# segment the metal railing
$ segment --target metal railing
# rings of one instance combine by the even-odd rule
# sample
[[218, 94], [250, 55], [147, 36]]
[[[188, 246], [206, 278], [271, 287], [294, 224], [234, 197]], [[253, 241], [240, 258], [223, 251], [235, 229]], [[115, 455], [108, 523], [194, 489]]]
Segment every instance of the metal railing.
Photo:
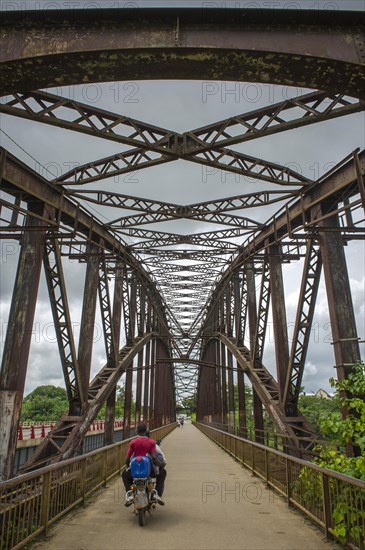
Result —
[[[76, 506], [84, 502], [86, 498], [99, 488], [105, 486], [107, 481], [122, 471], [125, 466], [125, 457], [131, 438], [121, 442], [105, 447], [81, 456], [67, 460], [9, 480], [0, 484], [0, 550], [20, 549], [31, 540], [42, 533], [46, 534], [50, 525]], [[178, 425], [173, 423], [151, 431], [151, 436], [157, 440], [163, 438]]]
[[283, 434], [274, 430], [266, 429], [262, 430], [249, 426], [245, 428], [237, 425], [233, 427], [227, 423], [209, 422], [201, 421], [200, 423], [231, 434], [250, 441], [261, 444], [274, 449], [288, 453], [295, 451], [296, 455], [306, 460], [318, 457], [318, 452], [314, 448], [316, 445], [326, 449], [340, 450], [340, 445], [334, 441], [323, 440], [319, 435], [315, 440], [313, 437], [297, 436], [296, 439], [303, 447], [294, 446], [291, 439], [287, 434]]
[[365, 482], [319, 466], [307, 461], [286, 454], [282, 452], [236, 436], [201, 423], [194, 423], [195, 426], [222, 448], [263, 480], [287, 499], [289, 505], [293, 505], [318, 524], [323, 527], [327, 538], [334, 538], [354, 549], [365, 550]]

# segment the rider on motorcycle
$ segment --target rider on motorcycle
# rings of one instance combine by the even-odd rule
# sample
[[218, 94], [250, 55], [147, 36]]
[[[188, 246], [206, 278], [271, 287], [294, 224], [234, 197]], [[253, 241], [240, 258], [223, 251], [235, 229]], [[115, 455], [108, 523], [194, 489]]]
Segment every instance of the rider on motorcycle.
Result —
[[[156, 491], [160, 498], [163, 496], [165, 481], [167, 473], [165, 468], [166, 464], [165, 457], [159, 445], [160, 441], [156, 441], [156, 451], [157, 457], [163, 465], [159, 466], [153, 463], [152, 470], [154, 472], [154, 476], [156, 479]], [[146, 435], [150, 438], [150, 433], [147, 429]]]
[[[130, 442], [125, 461], [127, 468], [123, 471], [122, 476], [126, 491], [126, 499], [125, 506], [130, 506], [133, 502], [133, 495], [129, 490], [131, 485], [133, 482], [133, 478], [129, 466], [132, 455], [135, 457], [140, 456], [150, 456], [153, 463], [154, 464], [159, 467], [163, 466], [165, 464], [157, 457], [156, 450], [156, 442], [147, 435], [147, 426], [143, 423], [138, 425], [137, 430], [138, 436]], [[164, 506], [164, 503], [156, 491], [155, 492], [155, 501]]]

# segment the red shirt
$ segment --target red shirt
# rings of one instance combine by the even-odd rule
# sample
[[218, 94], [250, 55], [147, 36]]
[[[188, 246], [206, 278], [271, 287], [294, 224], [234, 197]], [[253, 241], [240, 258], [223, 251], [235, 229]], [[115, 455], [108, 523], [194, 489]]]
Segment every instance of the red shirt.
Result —
[[145, 436], [138, 436], [137, 438], [132, 440], [129, 446], [127, 454], [127, 458], [131, 458], [132, 454], [136, 457], [139, 456], [146, 456], [147, 454], [151, 454], [156, 453], [156, 444], [155, 440]]

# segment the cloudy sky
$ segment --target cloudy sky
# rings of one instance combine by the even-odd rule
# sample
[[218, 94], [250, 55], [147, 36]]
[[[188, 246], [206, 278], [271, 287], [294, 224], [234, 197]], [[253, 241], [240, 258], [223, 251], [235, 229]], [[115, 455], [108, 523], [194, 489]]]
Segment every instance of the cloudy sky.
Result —
[[[91, 84], [50, 91], [179, 132], [185, 131], [304, 93], [308, 90], [260, 84], [188, 81], [142, 81], [100, 84]], [[365, 148], [365, 122], [363, 113], [328, 122], [249, 142], [236, 148], [244, 153], [290, 166], [310, 179], [316, 179], [357, 147]], [[73, 164], [80, 164], [121, 151], [117, 144], [3, 115], [0, 120], [0, 144], [44, 176], [50, 179], [66, 171]], [[243, 194], [253, 189], [253, 184], [235, 174], [210, 170], [195, 164], [177, 161], [168, 164], [126, 175], [104, 184], [125, 194], [184, 204]], [[26, 386], [26, 394], [41, 384], [64, 385], [53, 330], [48, 295], [42, 274], [34, 326]], [[319, 293], [303, 384], [307, 392], [317, 391], [320, 387], [329, 390], [328, 378], [335, 374], [333, 352], [324, 285], [322, 281]], [[359, 338], [365, 340], [365, 281], [364, 277], [365, 255], [364, 242], [352, 241], [346, 248], [346, 252]], [[0, 240], [1, 254], [0, 288], [1, 294], [0, 325], [0, 345], [3, 346], [19, 247], [16, 242]], [[319, 9], [365, 9], [364, 0], [328, 2], [300, 1], [288, 2], [210, 2], [225, 7], [291, 7]], [[84, 269], [78, 262], [65, 259], [65, 270], [76, 340], [81, 316]], [[301, 272], [301, 262], [284, 265], [284, 277], [288, 325], [294, 321], [298, 296], [298, 278]], [[177, 221], [172, 224], [158, 224], [157, 230], [190, 234], [219, 228], [205, 223]], [[95, 332], [92, 375], [96, 373], [104, 363], [105, 355], [100, 323], [98, 318]], [[28, 9], [43, 9], [79, 7], [94, 7], [98, 2], [27, 2]], [[102, 7], [155, 6], [197, 5], [197, 2], [161, 2], [104, 2]], [[270, 370], [274, 354], [273, 334], [269, 324], [264, 362]], [[269, 218], [275, 209], [253, 211], [248, 215], [262, 222]], [[24, 2], [1, 2], [2, 10], [24, 9]], [[98, 215], [101, 220], [108, 214], [98, 208]]]

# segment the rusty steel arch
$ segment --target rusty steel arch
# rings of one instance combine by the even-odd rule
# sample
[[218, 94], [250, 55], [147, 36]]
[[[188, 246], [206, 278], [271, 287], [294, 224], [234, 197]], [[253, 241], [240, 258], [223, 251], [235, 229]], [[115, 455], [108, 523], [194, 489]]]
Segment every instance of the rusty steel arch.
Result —
[[[26, 248], [34, 248], [31, 276], [39, 280], [42, 247], [48, 246], [44, 260], [62, 364], [70, 405], [67, 431], [67, 450], [51, 443], [41, 460], [56, 460], [75, 452], [89, 420], [109, 395], [112, 409], [115, 368], [120, 362], [114, 332], [120, 333], [122, 300], [127, 347], [136, 350], [141, 374], [144, 361], [166, 366], [154, 397], [163, 403], [161, 391], [175, 393], [172, 364], [181, 384], [192, 390], [177, 363], [191, 360], [200, 365], [197, 383], [199, 417], [204, 419], [204, 381], [206, 350], [208, 363], [226, 366], [218, 361], [227, 352], [227, 376], [222, 383], [231, 401], [233, 362], [236, 358], [238, 385], [242, 384], [245, 371], [254, 386], [254, 414], [257, 431], [262, 427], [262, 403], [266, 406], [278, 428], [299, 448], [303, 434], [315, 437], [298, 411], [297, 404], [322, 262], [326, 281], [338, 375], [345, 378], [360, 355], [342, 241], [363, 237], [363, 231], [351, 217], [365, 206], [364, 175], [364, 154], [356, 151], [315, 183], [283, 165], [239, 153], [230, 146], [364, 110], [364, 14], [345, 12], [291, 12], [287, 10], [140, 9], [60, 12], [27, 12], [26, 22], [20, 13], [5, 13], [1, 23], [0, 94], [10, 96], [0, 104], [0, 112], [116, 142], [130, 149], [106, 158], [94, 160], [48, 183], [5, 151], [1, 150], [1, 189], [12, 199], [2, 202], [11, 215], [5, 224], [4, 233], [21, 235], [23, 246], [1, 374], [2, 408], [11, 405], [4, 432], [6, 453], [15, 451], [16, 432], [30, 342], [20, 342], [12, 335], [29, 331], [37, 298], [36, 291], [25, 297], [25, 263], [31, 260]], [[79, 83], [158, 78], [228, 80], [303, 86], [315, 91], [181, 134], [38, 89]], [[87, 185], [107, 177], [180, 159], [245, 175], [273, 185], [274, 189], [211, 201], [180, 205], [101, 190], [89, 192]], [[84, 313], [94, 318], [97, 280], [108, 365], [98, 373], [105, 393], [89, 403], [91, 346], [82, 342], [76, 358], [68, 317], [59, 250], [88, 263], [89, 274], [85, 282]], [[294, 343], [290, 353], [285, 324], [281, 263], [305, 256]], [[194, 235], [180, 235], [149, 230], [147, 224], [178, 219], [206, 221], [226, 228]], [[270, 303], [274, 312], [278, 350], [276, 355], [277, 381], [261, 364]], [[92, 204], [130, 209], [133, 213], [102, 224], [80, 206], [83, 199]], [[285, 200], [286, 207], [265, 224], [233, 212]], [[115, 321], [107, 286], [108, 274], [127, 270], [120, 283]], [[208, 266], [192, 275], [181, 275], [182, 266], [168, 261], [201, 260]], [[157, 414], [156, 425], [174, 417], [171, 400]], [[213, 408], [213, 414], [227, 419], [228, 407]], [[256, 304], [254, 278], [261, 277], [260, 298]], [[122, 240], [127, 231], [136, 242], [130, 247]], [[213, 258], [192, 248], [211, 247]], [[210, 348], [213, 341], [222, 344], [216, 357]], [[182, 286], [191, 293], [182, 300], [179, 294]], [[191, 245], [192, 251], [180, 251], [178, 245]], [[18, 361], [20, 365], [14, 374], [9, 367]], [[144, 409], [151, 411], [151, 400], [146, 399]], [[241, 238], [241, 245], [232, 244], [231, 238]], [[245, 346], [245, 333], [249, 334], [250, 347]], [[86, 322], [83, 336], [91, 337]], [[228, 267], [223, 255], [232, 254]], [[240, 409], [240, 420], [245, 426], [244, 411]], [[340, 287], [344, 296], [336, 301]], [[157, 339], [155, 351], [148, 348]], [[337, 257], [336, 270], [330, 262]], [[146, 357], [138, 354], [142, 345]], [[113, 382], [106, 382], [112, 372]]]
[[[201, 352], [201, 363], [198, 382], [199, 386], [197, 412], [197, 419], [202, 422], [208, 422], [221, 426], [226, 424], [225, 418], [228, 413], [232, 414], [231, 404], [224, 401], [224, 388], [228, 386], [228, 397], [232, 402], [233, 392], [233, 378], [230, 374], [233, 369], [233, 358], [236, 362], [239, 370], [239, 380], [243, 381], [246, 375], [252, 387], [254, 401], [254, 407], [264, 406], [271, 420], [286, 444], [286, 448], [293, 454], [300, 456], [309, 457], [314, 445], [320, 441], [319, 437], [304, 417], [298, 414], [290, 418], [286, 415], [285, 408], [280, 405], [280, 388], [278, 383], [261, 361], [255, 365], [251, 359], [251, 353], [249, 348], [243, 345], [238, 345], [236, 339], [223, 334], [214, 334], [205, 341], [205, 345]], [[265, 439], [264, 428], [256, 413], [254, 429], [256, 440], [263, 443]], [[242, 423], [240, 434], [247, 437], [246, 423]], [[245, 404], [241, 393], [240, 413], [244, 412]], [[212, 400], [212, 395], [216, 395], [216, 401]]]
[[[119, 360], [116, 368], [111, 368], [109, 364], [105, 365], [90, 383], [88, 391], [88, 402], [81, 415], [73, 415], [67, 414], [63, 415], [50, 433], [37, 448], [25, 465], [22, 466], [21, 471], [29, 471], [45, 464], [49, 464], [72, 457], [78, 452], [85, 436], [101, 408], [113, 391], [123, 373], [128, 377], [133, 369], [133, 359], [142, 351], [145, 346], [153, 341], [161, 342], [164, 348], [166, 344], [166, 339], [162, 339], [157, 333], [148, 333], [134, 339], [132, 347], [124, 346], [119, 352]], [[170, 406], [170, 410], [161, 411], [161, 407], [158, 403], [154, 415], [154, 420], [158, 426], [157, 415], [164, 416], [162, 424], [169, 423], [173, 418], [173, 407]], [[124, 422], [124, 430], [129, 432], [130, 427]], [[170, 350], [166, 349], [168, 358]], [[138, 369], [142, 373], [142, 366]]]
[[2, 94], [71, 84], [117, 80], [174, 79], [227, 80], [284, 84], [344, 93], [352, 96], [365, 98], [364, 51], [364, 13], [290, 10], [179, 9], [138, 9], [47, 11], [27, 12], [26, 21], [21, 12], [5, 13], [2, 18], [2, 78], [0, 88]]

